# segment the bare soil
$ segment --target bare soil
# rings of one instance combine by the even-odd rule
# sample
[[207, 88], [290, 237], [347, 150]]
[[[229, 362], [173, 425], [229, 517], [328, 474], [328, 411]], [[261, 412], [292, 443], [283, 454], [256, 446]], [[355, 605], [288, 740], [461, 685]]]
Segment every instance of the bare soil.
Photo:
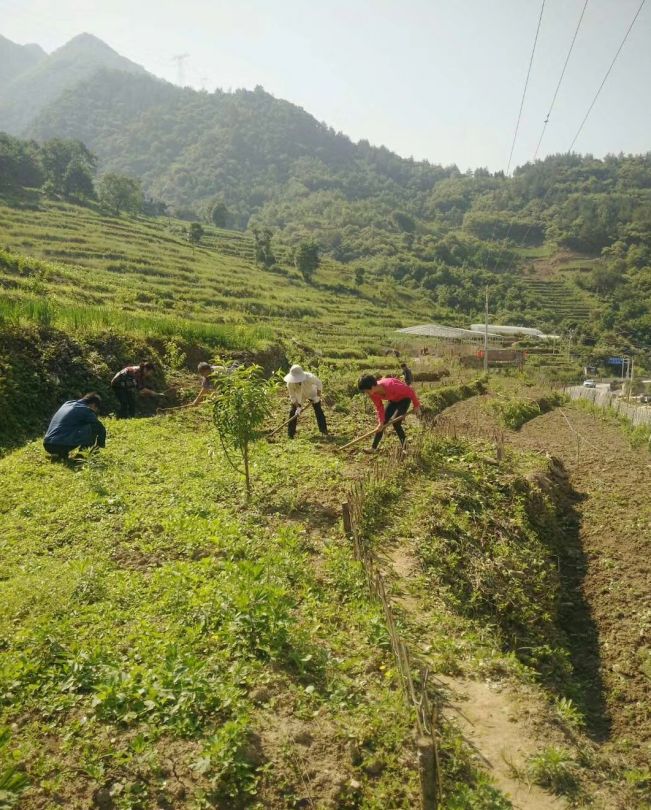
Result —
[[[571, 640], [574, 668], [586, 694], [584, 703], [590, 736], [601, 744], [602, 751], [620, 755], [625, 768], [648, 768], [651, 755], [651, 455], [644, 449], [632, 449], [624, 430], [592, 414], [571, 406], [555, 410], [526, 423], [519, 432], [506, 432], [507, 445], [559, 458], [570, 475], [572, 517], [566, 528], [573, 564], [567, 574], [573, 581], [574, 591], [565, 607], [564, 623]], [[494, 418], [481, 405], [481, 398], [456, 404], [445, 412], [444, 432], [493, 437], [497, 428]]]

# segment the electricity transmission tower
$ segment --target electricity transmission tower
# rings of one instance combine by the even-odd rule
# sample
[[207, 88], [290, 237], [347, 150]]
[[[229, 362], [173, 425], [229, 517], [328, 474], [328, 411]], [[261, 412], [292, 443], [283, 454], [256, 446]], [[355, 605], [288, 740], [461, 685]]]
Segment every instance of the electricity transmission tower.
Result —
[[172, 61], [175, 61], [177, 65], [177, 81], [178, 85], [182, 87], [185, 86], [185, 80], [184, 63], [189, 57], [189, 53], [185, 53], [176, 55], [172, 56]]

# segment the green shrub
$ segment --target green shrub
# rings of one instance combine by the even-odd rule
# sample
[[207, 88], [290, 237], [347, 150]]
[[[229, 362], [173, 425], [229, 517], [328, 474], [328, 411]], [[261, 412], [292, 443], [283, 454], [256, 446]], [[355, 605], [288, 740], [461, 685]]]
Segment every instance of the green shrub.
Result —
[[532, 400], [518, 398], [493, 400], [489, 405], [505, 427], [513, 430], [517, 430], [528, 421], [561, 405], [565, 402], [564, 394], [555, 393]]

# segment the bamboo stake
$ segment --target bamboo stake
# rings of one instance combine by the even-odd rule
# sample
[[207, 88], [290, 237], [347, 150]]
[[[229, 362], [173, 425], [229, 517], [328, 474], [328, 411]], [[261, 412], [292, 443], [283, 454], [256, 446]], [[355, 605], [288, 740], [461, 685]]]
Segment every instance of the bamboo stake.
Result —
[[380, 426], [380, 431], [377, 427], [363, 434], [337, 449], [340, 451], [344, 450], [371, 436], [378, 432], [382, 433], [389, 427], [405, 419], [408, 414], [403, 414]]

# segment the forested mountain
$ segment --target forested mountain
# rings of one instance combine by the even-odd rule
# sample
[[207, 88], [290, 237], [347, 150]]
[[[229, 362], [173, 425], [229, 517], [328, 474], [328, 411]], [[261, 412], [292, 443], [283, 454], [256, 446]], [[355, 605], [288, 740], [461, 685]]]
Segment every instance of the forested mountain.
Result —
[[350, 201], [385, 198], [395, 207], [431, 190], [437, 181], [458, 171], [402, 159], [385, 148], [374, 148], [365, 142], [354, 144], [347, 137], [322, 124], [299, 107], [269, 95], [265, 90], [205, 93], [176, 87], [148, 76], [130, 76], [104, 70], [70, 90], [40, 115], [28, 130], [35, 138], [67, 137], [81, 140], [99, 156], [101, 168], [138, 175], [149, 193], [178, 207], [199, 210], [219, 196], [231, 210], [237, 225], [245, 226], [250, 216], [271, 200], [305, 195], [317, 191], [330, 191]]
[[12, 42], [0, 34], [0, 94], [7, 84], [22, 73], [30, 69], [48, 56], [40, 46], [34, 44], [30, 44], [22, 46]]
[[80, 81], [93, 75], [100, 67], [133, 73], [145, 73], [144, 68], [123, 57], [96, 37], [85, 33], [77, 36], [48, 56], [37, 46], [30, 45], [21, 47], [7, 40], [0, 42], [0, 68], [8, 74], [6, 82], [0, 80], [0, 130], [15, 134], [21, 133], [46, 106], [56, 101], [65, 90], [74, 86]]
[[[289, 102], [274, 98], [263, 90], [207, 93], [176, 87], [127, 62], [129, 70], [96, 69], [108, 52], [124, 67], [126, 61], [92, 37], [81, 36], [19, 77], [11, 88], [41, 72], [61, 79], [65, 53], [92, 53], [82, 78], [72, 82], [34, 118], [24, 132], [41, 142], [64, 138], [82, 142], [90, 151], [90, 158], [76, 147], [50, 143], [41, 156], [33, 149], [6, 142], [9, 164], [19, 154], [49, 181], [50, 190], [68, 197], [92, 197], [88, 173], [129, 175], [139, 180], [146, 195], [167, 204], [171, 212], [185, 219], [205, 219], [220, 204], [220, 226], [269, 228], [274, 240], [291, 246], [313, 239], [322, 251], [362, 273], [369, 271], [422, 289], [434, 304], [474, 317], [482, 311], [484, 286], [489, 285], [499, 303], [500, 317], [557, 331], [572, 330], [588, 338], [611, 333], [636, 343], [651, 345], [651, 155], [605, 157], [558, 155], [517, 168], [512, 178], [482, 169], [461, 173], [456, 166], [444, 167], [406, 159], [365, 141], [355, 143]], [[543, 262], [560, 250], [574, 252], [575, 260], [565, 276]], [[58, 177], [47, 169], [55, 154]], [[556, 287], [539, 285], [553, 276]], [[0, 105], [0, 129], [7, 127]], [[569, 297], [575, 304], [556, 306]]]

